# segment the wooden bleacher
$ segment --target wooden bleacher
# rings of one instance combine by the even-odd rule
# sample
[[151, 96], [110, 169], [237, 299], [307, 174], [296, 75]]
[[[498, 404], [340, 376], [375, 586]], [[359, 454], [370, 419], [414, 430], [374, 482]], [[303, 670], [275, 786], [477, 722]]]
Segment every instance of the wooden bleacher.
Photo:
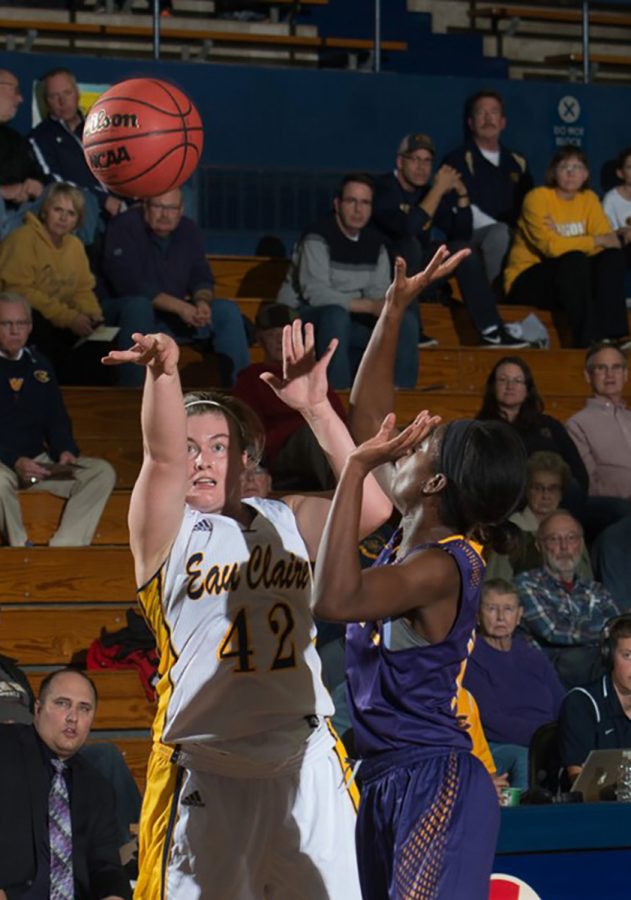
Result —
[[275, 298], [287, 272], [290, 260], [279, 257], [239, 256], [220, 254], [209, 254], [207, 258], [212, 268], [215, 281], [215, 292], [218, 297], [231, 299], [252, 298]]
[[[631, 70], [631, 55], [627, 54], [590, 53], [589, 58], [589, 63], [601, 67], [612, 68], [618, 70]], [[551, 64], [560, 64], [570, 66], [583, 66], [584, 57], [582, 53], [570, 52], [572, 53], [548, 55], [544, 59], [545, 62]]]
[[[372, 51], [373, 41], [366, 39], [319, 36], [315, 34], [293, 33], [277, 33], [256, 29], [248, 30], [217, 26], [211, 28], [187, 27], [169, 20], [161, 23], [160, 44], [163, 48], [175, 47], [180, 52], [183, 44], [190, 50], [191, 47], [204, 48], [206, 55], [215, 45], [240, 48], [244, 50], [259, 49], [288, 50], [292, 55], [288, 61], [294, 61], [293, 53], [310, 52], [317, 58], [323, 51], [338, 50], [347, 51], [350, 65], [356, 64], [355, 54], [359, 51]], [[108, 22], [51, 20], [42, 16], [36, 21], [29, 19], [0, 18], [0, 37], [30, 32], [35, 43], [40, 34], [64, 38], [72, 46], [79, 40], [90, 40], [97, 41], [102, 51], [107, 51], [108, 42], [114, 41], [133, 44], [134, 55], [141, 55], [143, 45], [148, 56], [152, 52], [153, 30], [149, 24], [119, 24]], [[407, 52], [407, 43], [403, 41], [383, 40], [380, 45], [383, 52]]]
[[[580, 3], [554, 2], [550, 0], [514, 0], [508, 3], [491, 4], [482, 0], [470, 0], [466, 15], [472, 28], [481, 35], [489, 37], [489, 51], [493, 44], [495, 55], [507, 59], [513, 77], [572, 78], [583, 63], [580, 47], [583, 39], [583, 11]], [[587, 17], [589, 33], [591, 78], [609, 81], [628, 81], [631, 60], [627, 52], [631, 26], [631, 10], [619, 7], [602, 8], [603, 4], [592, 4], [587, 4]]]

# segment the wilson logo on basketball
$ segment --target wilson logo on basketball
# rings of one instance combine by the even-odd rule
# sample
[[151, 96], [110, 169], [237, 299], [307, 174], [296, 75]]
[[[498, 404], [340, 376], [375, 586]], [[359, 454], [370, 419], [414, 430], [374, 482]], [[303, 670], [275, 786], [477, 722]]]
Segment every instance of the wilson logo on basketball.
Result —
[[105, 130], [113, 127], [134, 128], [140, 128], [137, 114], [119, 113], [109, 114], [103, 109], [99, 109], [88, 116], [84, 129], [84, 135], [88, 136]]
[[104, 169], [121, 164], [121, 163], [130, 161], [130, 157], [127, 150], [123, 145], [119, 147], [89, 154], [89, 160], [91, 168], [96, 169]]
[[192, 175], [201, 158], [203, 146], [203, 127], [199, 113], [189, 98], [174, 85], [156, 79], [145, 78], [124, 80], [104, 92], [88, 115], [83, 136], [83, 148], [88, 167], [107, 188], [120, 195], [136, 198], [147, 198], [159, 196], [180, 186]]

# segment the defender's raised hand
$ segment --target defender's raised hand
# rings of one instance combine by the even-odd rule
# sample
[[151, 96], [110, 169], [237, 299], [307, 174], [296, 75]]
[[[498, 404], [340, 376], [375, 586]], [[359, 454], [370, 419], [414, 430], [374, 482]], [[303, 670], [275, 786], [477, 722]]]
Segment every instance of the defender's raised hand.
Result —
[[316, 406], [327, 399], [328, 384], [326, 372], [330, 360], [338, 345], [337, 339], [332, 340], [320, 360], [315, 360], [314, 329], [311, 323], [304, 324], [297, 318], [291, 325], [286, 325], [283, 330], [283, 378], [281, 379], [271, 373], [262, 373], [259, 377], [270, 386], [284, 403], [292, 408], [303, 412]]
[[452, 255], [445, 245], [441, 245], [436, 252], [424, 270], [412, 276], [406, 276], [406, 262], [398, 256], [395, 261], [394, 278], [386, 294], [386, 307], [405, 309], [412, 299], [423, 291], [434, 282], [451, 274], [463, 260], [470, 255], [471, 251], [468, 247]]

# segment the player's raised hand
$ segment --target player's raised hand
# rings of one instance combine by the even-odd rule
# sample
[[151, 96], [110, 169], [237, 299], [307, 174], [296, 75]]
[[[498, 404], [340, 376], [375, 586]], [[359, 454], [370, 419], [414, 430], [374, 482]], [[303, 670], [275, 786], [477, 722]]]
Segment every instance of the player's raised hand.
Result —
[[353, 461], [362, 465], [367, 473], [388, 462], [395, 462], [403, 457], [408, 455], [421, 445], [431, 432], [441, 421], [441, 417], [431, 415], [428, 410], [423, 410], [415, 418], [412, 423], [400, 432], [396, 431], [396, 418], [394, 413], [389, 413], [384, 419], [377, 433], [355, 449], [350, 456]]
[[314, 329], [311, 323], [304, 324], [297, 318], [291, 325], [286, 325], [283, 330], [283, 375], [282, 380], [270, 372], [261, 374], [260, 378], [268, 384], [283, 401], [292, 408], [304, 412], [311, 410], [327, 399], [328, 385], [326, 370], [329, 362], [338, 345], [337, 339], [332, 340], [320, 360], [315, 360]]
[[434, 282], [451, 274], [463, 260], [470, 255], [471, 251], [468, 247], [452, 255], [445, 245], [441, 245], [436, 252], [424, 270], [412, 276], [406, 276], [406, 262], [400, 257], [396, 257], [393, 281], [386, 293], [386, 307], [405, 309], [412, 300]]
[[101, 360], [104, 365], [120, 365], [126, 363], [132, 363], [148, 367], [156, 376], [163, 373], [169, 375], [176, 373], [179, 356], [179, 348], [175, 341], [169, 336], [161, 333], [144, 335], [139, 333], [135, 333], [131, 335], [135, 343], [128, 350], [112, 350]]

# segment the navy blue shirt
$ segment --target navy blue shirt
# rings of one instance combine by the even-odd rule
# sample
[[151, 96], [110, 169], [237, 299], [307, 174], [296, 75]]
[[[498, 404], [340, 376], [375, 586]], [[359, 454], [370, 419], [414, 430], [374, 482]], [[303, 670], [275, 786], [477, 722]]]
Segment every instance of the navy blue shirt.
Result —
[[70, 182], [93, 192], [102, 207], [108, 195], [106, 190], [90, 170], [85, 159], [82, 143], [84, 123], [83, 117], [75, 130], [71, 131], [64, 123], [49, 116], [41, 122], [31, 131], [29, 138], [37, 159], [45, 174], [58, 180]]
[[431, 188], [431, 183], [410, 191], [405, 190], [392, 172], [375, 178], [375, 193], [373, 203], [373, 223], [381, 233], [387, 245], [391, 247], [402, 238], [416, 237], [425, 248], [430, 244], [432, 227], [440, 228], [447, 240], [466, 239], [471, 238], [472, 228], [472, 214], [469, 207], [458, 207], [457, 202], [458, 196], [455, 191], [450, 192], [442, 197], [432, 218], [419, 206]]
[[18, 457], [33, 458], [46, 451], [53, 460], [57, 461], [61, 453], [66, 450], [78, 456], [79, 450], [73, 438], [71, 423], [63, 402], [62, 395], [51, 364], [46, 357], [33, 350], [25, 349], [20, 360], [13, 360], [0, 356], [0, 420], [3, 424], [0, 430], [0, 461], [12, 469]]
[[158, 237], [145, 223], [143, 206], [135, 206], [111, 219], [107, 226], [102, 268], [107, 288], [114, 297], [143, 296], [152, 299], [160, 293], [166, 293], [181, 299], [186, 299], [203, 289], [212, 290], [214, 281], [211, 269], [205, 255], [202, 232], [192, 220], [183, 216], [174, 231], [166, 238]]
[[610, 675], [606, 674], [597, 680], [586, 685], [572, 689], [567, 695], [561, 707], [559, 723], [559, 741], [561, 760], [564, 766], [582, 766], [591, 750], [631, 748], [631, 719], [624, 713]]
[[533, 180], [524, 157], [509, 150], [500, 143], [499, 154], [499, 165], [495, 165], [484, 157], [474, 140], [470, 137], [464, 145], [450, 152], [443, 161], [457, 170], [468, 191], [472, 203], [485, 213], [498, 221], [514, 226], [519, 216], [524, 196], [533, 186]]

